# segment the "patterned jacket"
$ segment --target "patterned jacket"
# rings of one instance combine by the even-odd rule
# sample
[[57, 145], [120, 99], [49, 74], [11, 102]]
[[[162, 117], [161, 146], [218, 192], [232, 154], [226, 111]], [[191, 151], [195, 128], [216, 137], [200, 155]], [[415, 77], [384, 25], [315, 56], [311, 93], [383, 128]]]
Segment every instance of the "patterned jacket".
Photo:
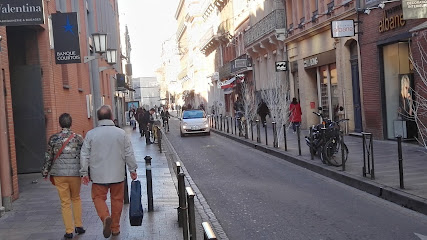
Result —
[[44, 178], [49, 174], [53, 176], [80, 176], [79, 169], [80, 171], [80, 153], [83, 142], [83, 139], [81, 135], [77, 134], [69, 141], [67, 145], [62, 152], [54, 162], [53, 160], [57, 153], [62, 147], [63, 143], [68, 139], [73, 132], [67, 128], [63, 128], [61, 132], [58, 133], [51, 136], [49, 140], [47, 150], [45, 154], [45, 161], [42, 170], [42, 174]]

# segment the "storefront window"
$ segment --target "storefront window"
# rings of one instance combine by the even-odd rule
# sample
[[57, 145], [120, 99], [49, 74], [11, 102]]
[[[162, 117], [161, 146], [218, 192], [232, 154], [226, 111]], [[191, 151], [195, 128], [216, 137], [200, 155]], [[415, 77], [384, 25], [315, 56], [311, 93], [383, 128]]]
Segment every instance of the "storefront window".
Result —
[[328, 73], [328, 66], [323, 66], [321, 67], [320, 68], [320, 87], [321, 99], [320, 97], [321, 102], [320, 106], [322, 107], [324, 117], [329, 118], [329, 97], [328, 90], [329, 86]]
[[324, 117], [331, 118], [334, 120], [338, 119], [336, 115], [339, 107], [339, 98], [338, 83], [336, 65], [335, 63], [319, 67], [320, 75], [319, 73], [320, 79], [320, 99], [321, 103], [320, 105], [322, 108]]
[[406, 42], [400, 42], [383, 47], [384, 73], [384, 78], [386, 114], [387, 136], [390, 139], [394, 139], [397, 135], [401, 135], [404, 138], [414, 138], [417, 133], [416, 125], [414, 121], [414, 115], [412, 111], [413, 103], [414, 100], [412, 90], [414, 86], [413, 77], [413, 71], [411, 68], [409, 58], [409, 44]]
[[339, 97], [338, 82], [336, 65], [335, 63], [329, 65], [330, 74], [331, 82], [331, 107], [334, 121], [338, 120], [338, 115], [337, 115], [339, 108]]

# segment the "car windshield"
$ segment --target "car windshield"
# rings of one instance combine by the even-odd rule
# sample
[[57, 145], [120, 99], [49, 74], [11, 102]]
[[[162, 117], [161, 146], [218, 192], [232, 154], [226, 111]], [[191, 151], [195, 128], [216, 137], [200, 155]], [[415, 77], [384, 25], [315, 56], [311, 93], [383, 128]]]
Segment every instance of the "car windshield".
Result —
[[183, 119], [189, 119], [204, 118], [204, 112], [202, 111], [184, 111], [183, 115]]

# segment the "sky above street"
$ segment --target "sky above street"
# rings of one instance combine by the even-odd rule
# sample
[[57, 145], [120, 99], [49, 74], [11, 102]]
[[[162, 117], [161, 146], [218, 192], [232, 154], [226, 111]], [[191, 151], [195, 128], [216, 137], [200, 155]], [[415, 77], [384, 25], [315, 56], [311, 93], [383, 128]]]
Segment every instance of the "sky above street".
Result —
[[133, 77], [147, 77], [156, 76], [155, 71], [160, 65], [161, 46], [165, 40], [171, 38], [176, 31], [175, 14], [176, 8], [179, 0], [163, 0], [159, 1], [147, 0], [119, 0], [120, 23], [123, 55], [125, 54], [124, 39], [125, 25], [128, 26], [131, 42], [132, 50], [131, 55], [131, 59], [133, 70]]

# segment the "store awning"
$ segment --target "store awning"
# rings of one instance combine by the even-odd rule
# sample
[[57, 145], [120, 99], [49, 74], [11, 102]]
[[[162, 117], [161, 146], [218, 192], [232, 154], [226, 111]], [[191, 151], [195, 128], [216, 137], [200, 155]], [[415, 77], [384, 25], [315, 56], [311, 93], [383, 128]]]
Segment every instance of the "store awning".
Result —
[[221, 89], [225, 89], [234, 87], [235, 83], [234, 83], [236, 79], [236, 77], [234, 77], [221, 83]]

